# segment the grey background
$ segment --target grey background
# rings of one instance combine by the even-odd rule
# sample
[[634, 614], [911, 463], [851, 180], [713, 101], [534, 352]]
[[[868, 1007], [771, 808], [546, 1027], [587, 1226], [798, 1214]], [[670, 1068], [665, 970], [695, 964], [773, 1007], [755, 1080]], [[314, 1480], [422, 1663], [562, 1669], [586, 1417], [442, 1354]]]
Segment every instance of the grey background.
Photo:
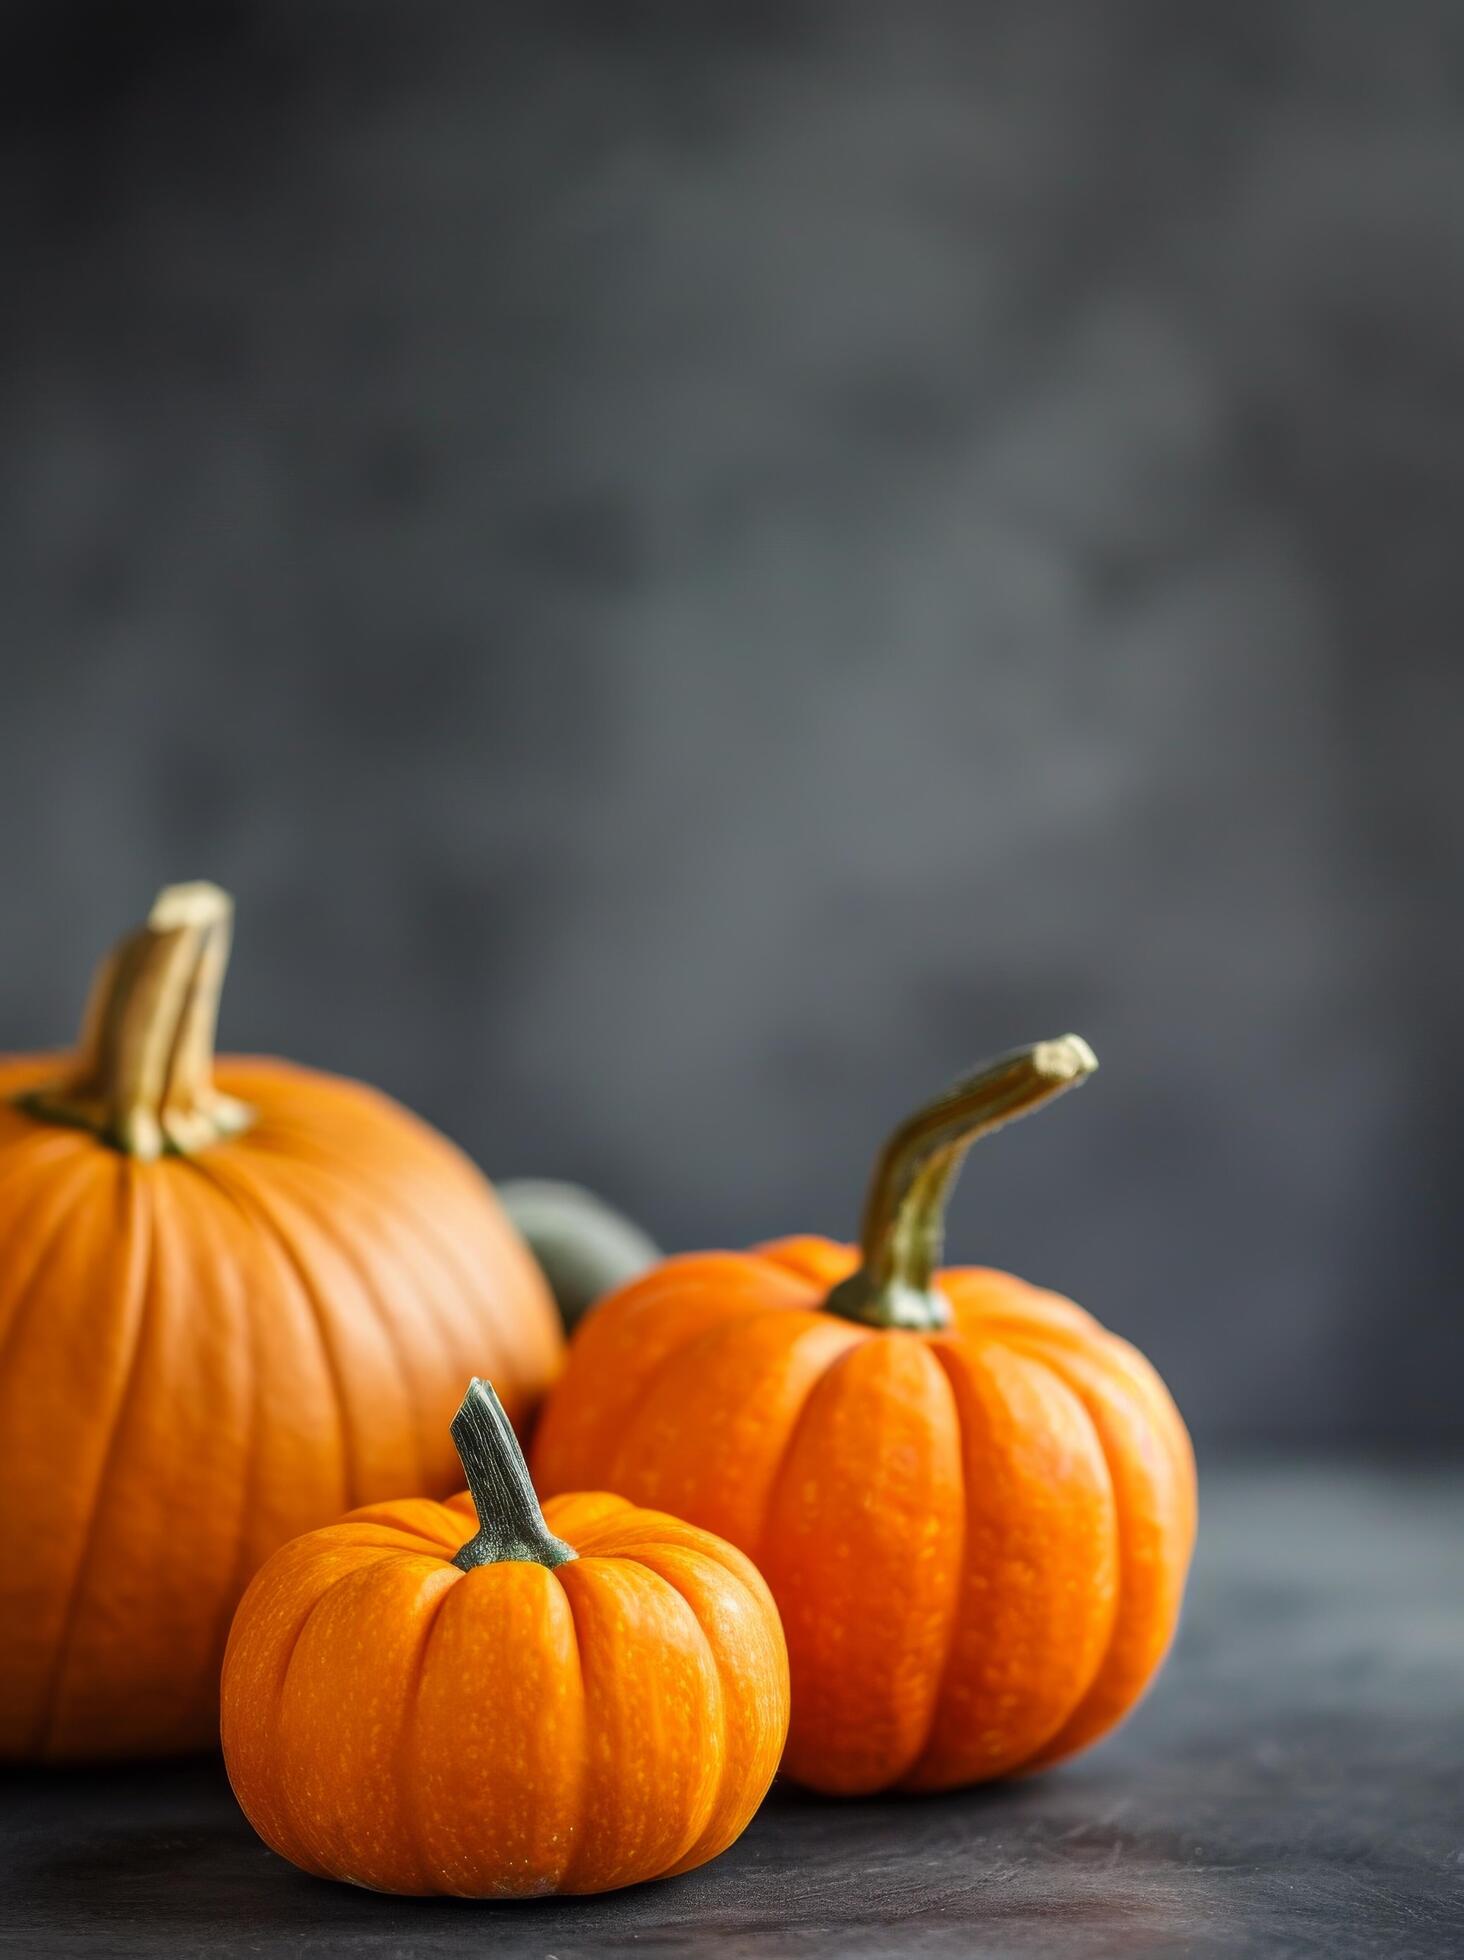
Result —
[[872, 1147], [901, 1111], [983, 1054], [1074, 1025], [1103, 1057], [1095, 1084], [973, 1158], [952, 1220], [951, 1249], [1068, 1289], [1152, 1352], [1203, 1440], [1457, 1442], [1461, 1432], [1459, 759], [1464, 621], [1464, 15], [1447, 0], [902, 4], [420, 7], [9, 5], [0, 15], [5, 296], [0, 315], [0, 659], [0, 1040], [19, 1048], [68, 1036], [92, 959], [166, 878], [213, 875], [241, 902], [224, 1037], [372, 1078], [444, 1125], [492, 1170], [587, 1179], [676, 1246], [852, 1225]]

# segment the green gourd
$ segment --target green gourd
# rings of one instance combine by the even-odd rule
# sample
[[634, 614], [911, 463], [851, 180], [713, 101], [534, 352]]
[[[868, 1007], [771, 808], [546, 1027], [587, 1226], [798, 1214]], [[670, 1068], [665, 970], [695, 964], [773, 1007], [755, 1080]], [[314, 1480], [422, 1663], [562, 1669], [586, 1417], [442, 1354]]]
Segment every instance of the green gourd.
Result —
[[498, 1194], [511, 1220], [543, 1270], [567, 1330], [572, 1330], [587, 1310], [605, 1294], [624, 1285], [661, 1260], [661, 1250], [644, 1231], [596, 1195], [570, 1182], [521, 1178], [497, 1185]]

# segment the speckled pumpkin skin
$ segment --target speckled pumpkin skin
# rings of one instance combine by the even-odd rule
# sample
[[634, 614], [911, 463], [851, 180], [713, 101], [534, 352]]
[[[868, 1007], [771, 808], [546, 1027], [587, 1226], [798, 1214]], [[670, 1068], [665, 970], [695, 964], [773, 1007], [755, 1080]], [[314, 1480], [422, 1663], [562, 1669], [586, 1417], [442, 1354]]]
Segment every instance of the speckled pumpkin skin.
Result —
[[389, 1892], [494, 1897], [597, 1892], [688, 1870], [717, 1855], [744, 1830], [773, 1778], [786, 1735], [789, 1698], [786, 1651], [772, 1598], [749, 1560], [707, 1532], [603, 1494], [565, 1495], [544, 1505], [544, 1523], [579, 1554], [554, 1568], [520, 1558], [461, 1570], [451, 1562], [478, 1522], [467, 1494], [444, 1505], [416, 1499], [369, 1508], [282, 1548], [254, 1579], [234, 1623], [223, 1671], [222, 1734], [227, 1768], [240, 1803], [265, 1842], [306, 1871]]
[[1168, 1393], [1145, 1358], [1071, 1302], [990, 1269], [948, 1270], [936, 1276], [953, 1324], [933, 1333], [872, 1329], [820, 1310], [829, 1290], [856, 1268], [855, 1252], [822, 1239], [800, 1237], [741, 1254], [712, 1253], [673, 1259], [598, 1305], [582, 1325], [536, 1432], [532, 1466], [541, 1492], [599, 1484], [682, 1515], [739, 1545], [760, 1567], [781, 1610], [790, 1655], [793, 1707], [785, 1773], [827, 1793], [945, 1789], [1055, 1762], [1094, 1741], [1129, 1712], [1160, 1664], [1177, 1622], [1196, 1524], [1196, 1484], [1189, 1437]]

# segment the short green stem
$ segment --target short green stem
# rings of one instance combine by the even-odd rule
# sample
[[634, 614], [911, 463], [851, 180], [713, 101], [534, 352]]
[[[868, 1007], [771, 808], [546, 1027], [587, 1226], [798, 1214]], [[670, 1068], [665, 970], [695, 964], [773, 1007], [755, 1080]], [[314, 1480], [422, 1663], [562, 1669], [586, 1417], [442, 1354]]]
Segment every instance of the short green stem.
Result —
[[491, 1385], [474, 1377], [450, 1428], [479, 1520], [479, 1531], [457, 1551], [451, 1563], [466, 1571], [481, 1565], [511, 1561], [534, 1562], [553, 1568], [578, 1557], [573, 1548], [549, 1532], [522, 1451], [502, 1404]]
[[945, 1205], [971, 1142], [1083, 1081], [1098, 1065], [1090, 1047], [1078, 1036], [1067, 1035], [1014, 1051], [957, 1082], [947, 1092], [909, 1117], [889, 1138], [876, 1165], [862, 1223], [860, 1268], [831, 1291], [824, 1304], [829, 1311], [877, 1328], [933, 1331], [949, 1324], [952, 1311], [933, 1280], [943, 1251]]

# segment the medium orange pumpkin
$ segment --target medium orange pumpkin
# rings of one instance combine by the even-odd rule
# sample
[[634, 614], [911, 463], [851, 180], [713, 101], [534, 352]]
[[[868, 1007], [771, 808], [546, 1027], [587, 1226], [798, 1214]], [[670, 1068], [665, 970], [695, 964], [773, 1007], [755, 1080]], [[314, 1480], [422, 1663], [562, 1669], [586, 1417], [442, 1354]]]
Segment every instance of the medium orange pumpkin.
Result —
[[1195, 1480], [1188, 1434], [1150, 1364], [1071, 1302], [1005, 1274], [981, 1269], [938, 1271], [945, 1197], [971, 1139], [1079, 1081], [1097, 1065], [1084, 1042], [1067, 1037], [1020, 1051], [961, 1083], [894, 1133], [874, 1175], [859, 1253], [818, 1238], [787, 1239], [751, 1251], [676, 1257], [602, 1302], [582, 1324], [535, 1436], [534, 1467], [543, 1491], [598, 1484], [673, 1511], [731, 1540], [756, 1560], [779, 1604], [789, 1648], [794, 1702], [785, 1773], [825, 1792], [948, 1788], [1051, 1762], [1090, 1743], [1126, 1714], [1158, 1666], [1176, 1624], [1195, 1525]]
[[708, 1533], [602, 1493], [560, 1496], [541, 1512], [514, 1434], [491, 1388], [475, 1380], [452, 1426], [471, 1490], [446, 1505], [411, 1499], [370, 1507], [281, 1548], [250, 1584], [233, 1626], [223, 1671], [222, 1734], [226, 1765], [240, 1804], [266, 1843], [306, 1871], [388, 1892], [493, 1897], [597, 1892], [691, 1869], [723, 1851], [745, 1828], [775, 1774], [789, 1719], [786, 1653], [772, 1598], [749, 1560]]
[[444, 1138], [372, 1089], [272, 1060], [225, 1058], [213, 1074], [213, 1035], [232, 907], [214, 886], [180, 886], [162, 893], [145, 928], [121, 943], [99, 973], [76, 1059], [25, 1055], [0, 1062], [0, 1757], [57, 1760], [175, 1752], [216, 1742], [218, 1670], [231, 1614], [252, 1572], [281, 1542], [362, 1502], [406, 1487], [443, 1495], [457, 1482], [447, 1425], [465, 1374], [493, 1368], [515, 1417], [530, 1412], [559, 1366], [562, 1338], [545, 1284], [481, 1176]]

